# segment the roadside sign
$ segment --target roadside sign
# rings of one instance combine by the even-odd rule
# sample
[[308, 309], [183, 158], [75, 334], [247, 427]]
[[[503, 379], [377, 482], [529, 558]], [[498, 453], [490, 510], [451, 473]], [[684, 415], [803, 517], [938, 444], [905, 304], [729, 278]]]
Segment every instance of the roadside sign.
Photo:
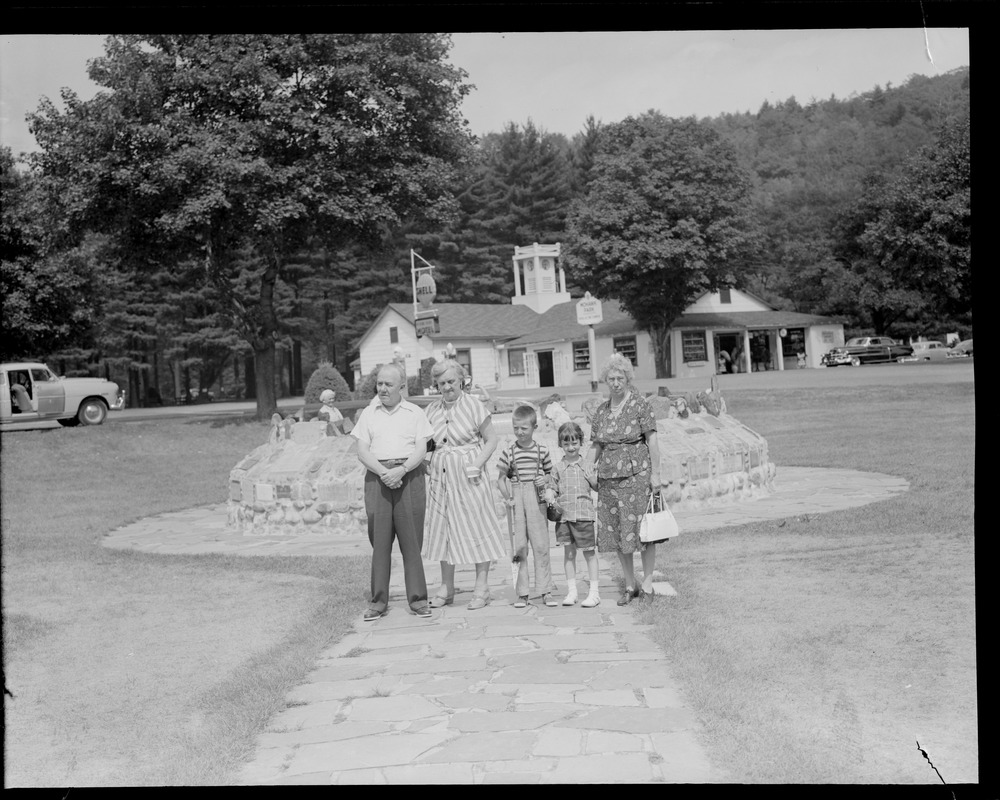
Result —
[[432, 335], [440, 332], [440, 327], [437, 313], [435, 312], [432, 316], [420, 317], [415, 320], [415, 324], [416, 334], [418, 338], [425, 335]]
[[602, 303], [599, 299], [593, 298], [589, 292], [586, 292], [584, 298], [576, 303], [577, 322], [582, 325], [588, 325], [599, 324], [603, 319]]
[[429, 271], [422, 273], [416, 281], [415, 288], [416, 300], [422, 309], [426, 310], [430, 308], [436, 296], [436, 284]]

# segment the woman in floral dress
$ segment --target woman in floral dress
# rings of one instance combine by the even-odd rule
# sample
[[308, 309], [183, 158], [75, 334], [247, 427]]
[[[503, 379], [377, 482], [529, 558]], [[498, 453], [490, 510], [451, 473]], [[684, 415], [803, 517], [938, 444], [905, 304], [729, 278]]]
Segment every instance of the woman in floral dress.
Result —
[[[609, 400], [599, 406], [592, 421], [592, 433], [598, 482], [597, 523], [596, 527], [598, 552], [617, 552], [626, 584], [617, 605], [627, 605], [634, 597], [653, 596], [653, 573], [655, 565], [655, 544], [643, 544], [639, 537], [639, 527], [652, 493], [659, 488], [659, 457], [656, 439], [656, 426], [650, 404], [631, 384], [634, 373], [630, 360], [615, 352], [602, 367], [601, 379], [609, 388]], [[641, 552], [643, 578], [641, 586], [636, 585], [633, 554]]]
[[441, 562], [442, 583], [437, 594], [430, 599], [430, 607], [439, 608], [453, 603], [455, 591], [455, 564], [475, 563], [476, 568], [476, 585], [468, 609], [480, 609], [491, 601], [488, 580], [491, 561], [508, 557], [492, 491], [492, 481], [483, 479], [481, 471], [497, 447], [497, 440], [490, 413], [482, 402], [462, 390], [466, 374], [464, 368], [455, 360], [445, 359], [432, 367], [432, 378], [442, 397], [424, 409], [434, 431], [434, 446], [428, 478], [428, 501], [425, 521], [424, 558]]

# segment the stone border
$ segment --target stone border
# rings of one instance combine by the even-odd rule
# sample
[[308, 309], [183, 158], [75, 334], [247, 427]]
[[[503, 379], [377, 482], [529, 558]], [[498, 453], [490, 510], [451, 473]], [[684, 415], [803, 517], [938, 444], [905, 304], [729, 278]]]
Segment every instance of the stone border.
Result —
[[[371, 548], [366, 536], [336, 534], [328, 530], [294, 536], [244, 535], [227, 528], [227, 505], [223, 503], [148, 517], [107, 533], [101, 540], [101, 545], [115, 549], [133, 549], [143, 552], [169, 554], [308, 555], [313, 556], [368, 555]], [[900, 477], [852, 470], [805, 467], [778, 467], [774, 481], [774, 494], [693, 510], [680, 510], [675, 513], [683, 534], [740, 525], [760, 520], [782, 519], [804, 514], [823, 513], [861, 506], [893, 497], [909, 490], [909, 482]]]

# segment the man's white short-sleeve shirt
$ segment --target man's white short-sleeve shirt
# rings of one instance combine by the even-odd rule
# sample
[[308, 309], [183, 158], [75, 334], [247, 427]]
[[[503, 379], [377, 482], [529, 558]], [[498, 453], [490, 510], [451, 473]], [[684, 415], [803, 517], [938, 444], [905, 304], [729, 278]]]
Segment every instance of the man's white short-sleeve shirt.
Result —
[[415, 404], [403, 399], [391, 410], [386, 409], [377, 397], [376, 401], [363, 409], [350, 435], [368, 444], [371, 454], [379, 460], [408, 458], [415, 451], [417, 439], [426, 440], [433, 436], [433, 430], [423, 410]]

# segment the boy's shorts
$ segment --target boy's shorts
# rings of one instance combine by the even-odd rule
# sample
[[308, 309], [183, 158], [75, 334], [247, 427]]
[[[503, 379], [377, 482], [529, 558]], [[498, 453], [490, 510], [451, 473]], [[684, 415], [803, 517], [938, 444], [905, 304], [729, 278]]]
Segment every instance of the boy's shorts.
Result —
[[596, 546], [594, 520], [564, 521], [556, 523], [556, 543], [562, 545], [574, 545], [581, 550], [593, 550]]

